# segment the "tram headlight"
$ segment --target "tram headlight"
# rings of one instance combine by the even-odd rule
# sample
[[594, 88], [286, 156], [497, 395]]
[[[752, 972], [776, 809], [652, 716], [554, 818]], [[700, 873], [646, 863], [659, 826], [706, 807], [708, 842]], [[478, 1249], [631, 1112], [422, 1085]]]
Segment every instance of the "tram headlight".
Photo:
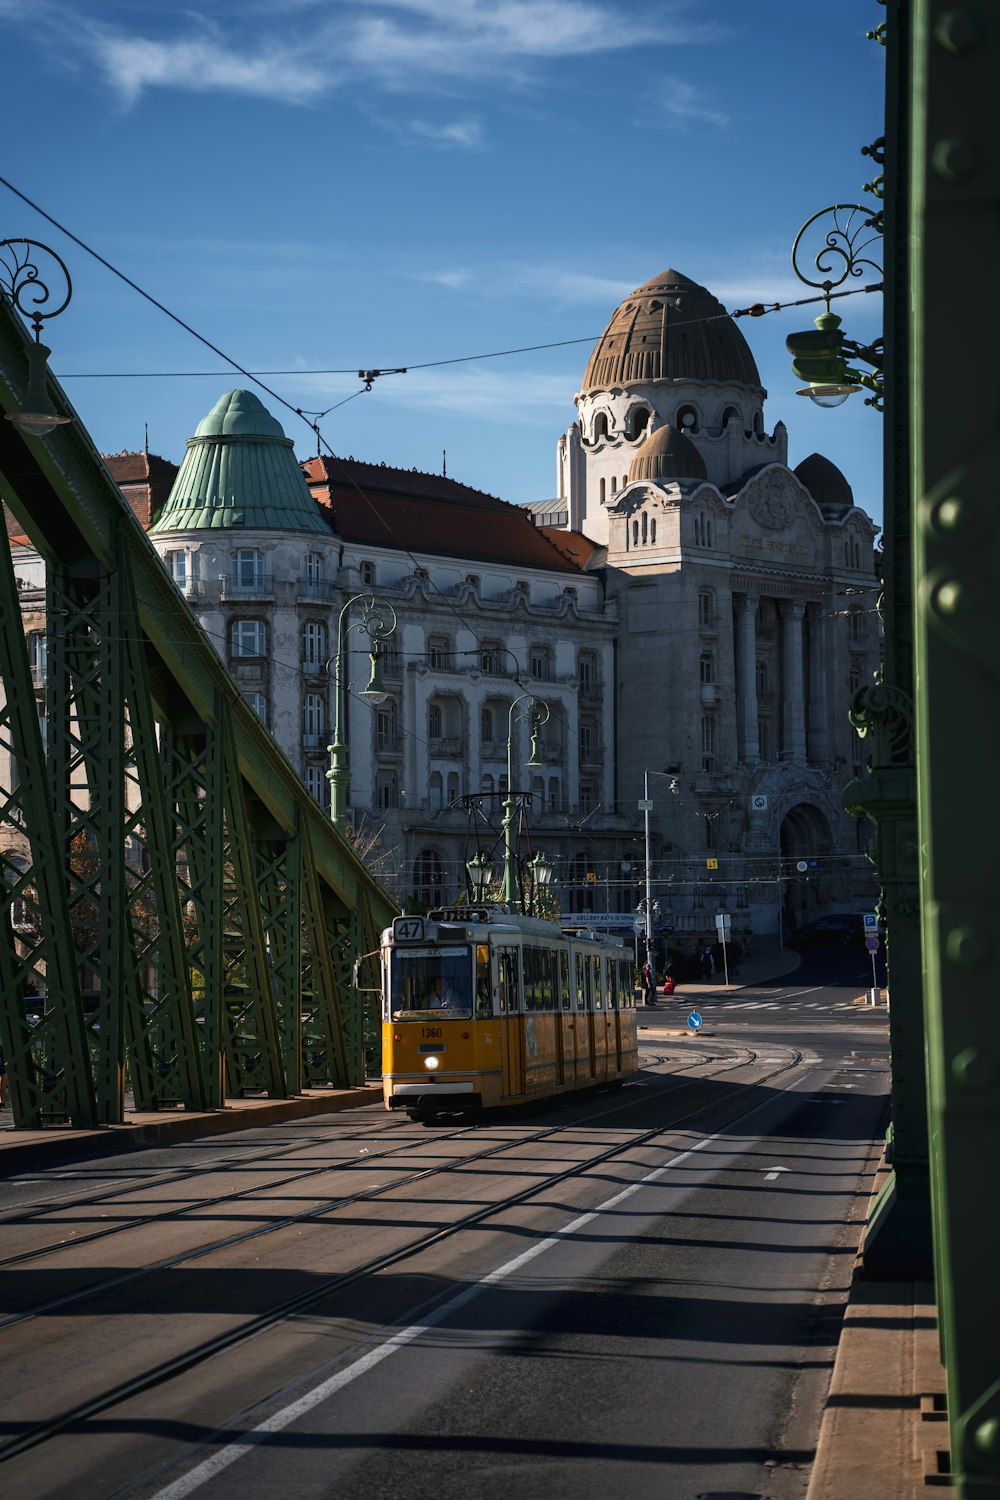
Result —
[[438, 1069], [440, 1065], [440, 1058], [435, 1055], [429, 1055], [424, 1058], [424, 1064], [427, 1069], [433, 1071]]

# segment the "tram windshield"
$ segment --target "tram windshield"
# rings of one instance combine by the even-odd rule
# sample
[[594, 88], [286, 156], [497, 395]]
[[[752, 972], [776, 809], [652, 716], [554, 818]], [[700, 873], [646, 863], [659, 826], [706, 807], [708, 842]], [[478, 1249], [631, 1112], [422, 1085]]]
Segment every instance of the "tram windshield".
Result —
[[390, 963], [390, 1019], [398, 1021], [438, 1018], [466, 1019], [472, 1016], [472, 955], [470, 947], [450, 947], [394, 949]]

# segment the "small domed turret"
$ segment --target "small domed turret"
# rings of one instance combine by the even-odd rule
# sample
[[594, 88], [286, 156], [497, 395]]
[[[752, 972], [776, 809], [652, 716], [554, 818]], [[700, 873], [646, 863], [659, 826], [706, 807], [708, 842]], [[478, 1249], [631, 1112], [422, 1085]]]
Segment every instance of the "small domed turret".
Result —
[[628, 471], [628, 482], [686, 479], [704, 480], [707, 476], [705, 463], [692, 440], [672, 426], [666, 424], [650, 434], [635, 453]]

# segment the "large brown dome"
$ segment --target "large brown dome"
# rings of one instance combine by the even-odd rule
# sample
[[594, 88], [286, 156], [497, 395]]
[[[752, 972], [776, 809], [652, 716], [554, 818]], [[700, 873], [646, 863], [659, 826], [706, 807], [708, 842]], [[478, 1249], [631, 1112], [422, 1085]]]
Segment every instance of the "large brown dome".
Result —
[[751, 352], [741, 332], [718, 300], [708, 290], [670, 268], [632, 293], [617, 309], [592, 354], [583, 380], [582, 393], [640, 381], [679, 380], [735, 382], [760, 389], [760, 377]]

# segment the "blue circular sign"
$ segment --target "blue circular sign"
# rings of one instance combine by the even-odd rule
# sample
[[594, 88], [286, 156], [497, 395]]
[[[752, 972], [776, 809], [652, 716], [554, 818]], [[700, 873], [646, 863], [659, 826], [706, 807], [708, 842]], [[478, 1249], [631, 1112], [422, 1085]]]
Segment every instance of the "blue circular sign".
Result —
[[700, 1029], [703, 1024], [703, 1017], [696, 1011], [692, 1011], [687, 1018], [687, 1023], [689, 1027], [695, 1030]]

